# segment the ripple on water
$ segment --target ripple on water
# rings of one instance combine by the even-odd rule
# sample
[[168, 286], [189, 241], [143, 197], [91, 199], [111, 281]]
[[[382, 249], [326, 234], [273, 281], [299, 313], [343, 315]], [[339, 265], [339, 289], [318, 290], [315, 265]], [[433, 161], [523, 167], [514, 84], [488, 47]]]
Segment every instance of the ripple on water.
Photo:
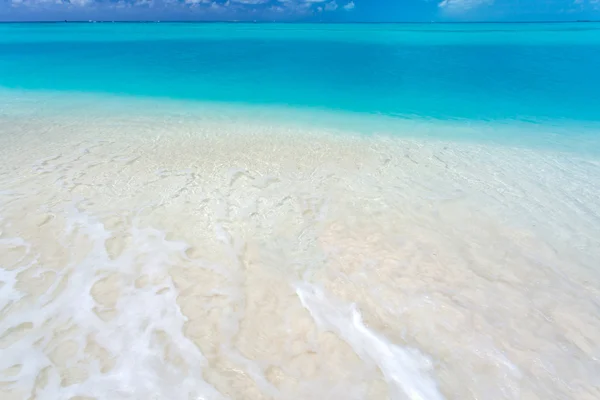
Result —
[[245, 398], [442, 399], [597, 398], [599, 331], [599, 187], [593, 183], [600, 175], [597, 161], [552, 151], [379, 136], [338, 135], [319, 130], [207, 121], [111, 120], [7, 119], [0, 120], [0, 283], [0, 373], [2, 397], [51, 399], [84, 396], [92, 398]]

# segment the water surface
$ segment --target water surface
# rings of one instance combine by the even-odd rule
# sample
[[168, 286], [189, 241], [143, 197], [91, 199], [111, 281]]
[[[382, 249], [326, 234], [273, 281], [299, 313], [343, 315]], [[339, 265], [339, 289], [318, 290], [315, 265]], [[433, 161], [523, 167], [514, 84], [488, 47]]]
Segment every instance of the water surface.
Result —
[[598, 399], [600, 368], [600, 150], [599, 107], [600, 33], [598, 24], [339, 25], [161, 24], [0, 24], [0, 398], [5, 399], [432, 399]]

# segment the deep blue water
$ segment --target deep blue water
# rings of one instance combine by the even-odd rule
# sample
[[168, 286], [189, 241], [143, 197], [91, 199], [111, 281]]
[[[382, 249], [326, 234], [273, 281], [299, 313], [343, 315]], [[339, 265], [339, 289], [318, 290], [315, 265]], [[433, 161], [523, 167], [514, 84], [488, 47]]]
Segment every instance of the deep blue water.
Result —
[[260, 104], [275, 104], [428, 118], [490, 120], [561, 120], [600, 121], [600, 24], [581, 24], [351, 25], [202, 24], [0, 24], [0, 86], [11, 88], [93, 92]]

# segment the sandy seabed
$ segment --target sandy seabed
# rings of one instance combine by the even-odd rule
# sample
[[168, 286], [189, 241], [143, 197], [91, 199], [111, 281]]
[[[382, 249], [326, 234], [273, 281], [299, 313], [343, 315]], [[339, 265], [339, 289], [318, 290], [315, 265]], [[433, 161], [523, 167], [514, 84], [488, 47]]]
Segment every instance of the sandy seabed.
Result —
[[600, 387], [600, 160], [552, 150], [379, 135], [366, 135], [254, 122], [234, 122], [136, 116], [105, 118], [47, 115], [40, 117], [0, 115], [0, 398], [5, 399], [530, 399], [599, 399]]

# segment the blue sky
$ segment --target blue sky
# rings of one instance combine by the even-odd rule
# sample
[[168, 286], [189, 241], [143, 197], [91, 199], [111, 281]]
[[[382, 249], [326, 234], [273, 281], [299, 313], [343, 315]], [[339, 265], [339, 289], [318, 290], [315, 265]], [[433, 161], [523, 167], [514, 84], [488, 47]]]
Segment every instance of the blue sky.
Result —
[[191, 20], [258, 20], [281, 21], [316, 21], [333, 22], [356, 21], [489, 21], [600, 19], [600, 0], [0, 0], [0, 21], [19, 20]]

